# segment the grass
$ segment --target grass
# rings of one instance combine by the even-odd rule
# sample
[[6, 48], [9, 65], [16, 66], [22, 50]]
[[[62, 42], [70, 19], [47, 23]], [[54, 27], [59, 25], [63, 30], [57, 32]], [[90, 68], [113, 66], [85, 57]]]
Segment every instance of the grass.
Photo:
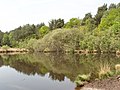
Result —
[[116, 75], [120, 75], [120, 64], [117, 64], [115, 65]]
[[[115, 75], [120, 75], [120, 64], [116, 64], [115, 66], [115, 70], [113, 71], [111, 71], [111, 68], [109, 64], [107, 63], [103, 63], [105, 64], [101, 64], [98, 71], [98, 75], [99, 79], [105, 79]], [[75, 82], [78, 88], [79, 87], [83, 86], [90, 81], [90, 79], [91, 75], [89, 74], [85, 75], [85, 74], [81, 75], [78, 75], [75, 81]]]
[[99, 79], [102, 79], [107, 78], [114, 75], [114, 72], [111, 71], [110, 66], [107, 62], [106, 64], [101, 65], [103, 64], [100, 65], [100, 70], [98, 71]]

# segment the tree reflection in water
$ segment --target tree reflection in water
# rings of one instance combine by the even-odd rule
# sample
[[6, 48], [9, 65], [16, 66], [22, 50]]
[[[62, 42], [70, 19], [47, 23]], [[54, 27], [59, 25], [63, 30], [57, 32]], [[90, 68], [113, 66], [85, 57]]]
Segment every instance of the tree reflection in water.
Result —
[[40, 53], [36, 53], [32, 54], [16, 55], [4, 55], [0, 56], [0, 67], [4, 65], [9, 66], [15, 69], [19, 72], [21, 72], [28, 75], [33, 75], [37, 74], [41, 76], [45, 76], [48, 72], [49, 73], [49, 77], [53, 80], [65, 81], [64, 80], [66, 76], [68, 78], [72, 81], [74, 81], [78, 74], [86, 74], [91, 73], [93, 76], [92, 80], [93, 78], [94, 80], [97, 76], [97, 74], [99, 67], [100, 64], [109, 63], [111, 69], [114, 69], [115, 64], [120, 63], [120, 58], [115, 56], [115, 55], [82, 55], [78, 55], [60, 54], [57, 55], [55, 54], [54, 53], [45, 55], [46, 54]]

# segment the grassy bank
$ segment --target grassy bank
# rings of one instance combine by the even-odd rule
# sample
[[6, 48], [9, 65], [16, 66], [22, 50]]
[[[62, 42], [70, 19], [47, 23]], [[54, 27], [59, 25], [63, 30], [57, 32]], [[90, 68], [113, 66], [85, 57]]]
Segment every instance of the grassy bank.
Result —
[[98, 71], [97, 76], [97, 78], [93, 80], [91, 80], [92, 76], [92, 74], [91, 73], [87, 74], [79, 75], [77, 76], [75, 82], [77, 87], [81, 87], [90, 82], [94, 82], [93, 81], [106, 79], [112, 77], [119, 77], [116, 79], [119, 79], [120, 77], [117, 76], [120, 75], [120, 64], [116, 64], [113, 71], [112, 69], [111, 71], [111, 68], [109, 64], [107, 63], [105, 64], [101, 64]]

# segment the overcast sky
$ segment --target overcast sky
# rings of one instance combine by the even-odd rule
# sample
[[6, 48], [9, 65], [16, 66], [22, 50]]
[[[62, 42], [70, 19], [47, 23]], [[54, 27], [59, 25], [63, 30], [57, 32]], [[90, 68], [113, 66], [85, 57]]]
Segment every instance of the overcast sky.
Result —
[[86, 13], [91, 12], [93, 16], [94, 15], [96, 14], [97, 10], [98, 7], [104, 5], [102, 4], [107, 3], [107, 5], [110, 5], [110, 3], [115, 3], [115, 4], [119, 3], [119, 0], [0, 0], [0, 30], [4, 31], [9, 31], [20, 26], [22, 26], [29, 23], [30, 24], [38, 24], [42, 22], [46, 22], [44, 23], [46, 24], [52, 19], [62, 18], [66, 20], [64, 21], [68, 21], [71, 18], [76, 17], [83, 18]]

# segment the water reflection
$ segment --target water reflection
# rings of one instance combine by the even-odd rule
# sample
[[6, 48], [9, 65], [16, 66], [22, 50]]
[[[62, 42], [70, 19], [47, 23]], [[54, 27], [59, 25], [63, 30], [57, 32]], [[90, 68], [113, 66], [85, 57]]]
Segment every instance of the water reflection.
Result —
[[[37, 75], [40, 76], [45, 77], [45, 75], [48, 75], [48, 78], [51, 78], [52, 81], [54, 81], [58, 80], [60, 82], [65, 81], [65, 77], [66, 78], [70, 79], [70, 82], [73, 84], [73, 82], [79, 73], [80, 74], [86, 74], [91, 73], [92, 77], [91, 79], [95, 79], [98, 75], [97, 75], [100, 64], [109, 63], [110, 66], [113, 71], [114, 69], [115, 64], [120, 63], [120, 58], [115, 56], [115, 55], [81, 55], [63, 55], [65, 54], [58, 55], [51, 53], [53, 54], [48, 54], [46, 55], [42, 53], [35, 53], [33, 54], [15, 55], [1, 55], [0, 58], [0, 67], [4, 66], [8, 66], [15, 69], [16, 71], [24, 74], [29, 76], [33, 76]], [[64, 89], [59, 89], [62, 90], [66, 90]], [[70, 89], [68, 90], [72, 90], [74, 89]], [[75, 89], [75, 85], [72, 86], [74, 86]], [[53, 90], [55, 89], [50, 89]], [[40, 90], [42, 90], [41, 88]]]

